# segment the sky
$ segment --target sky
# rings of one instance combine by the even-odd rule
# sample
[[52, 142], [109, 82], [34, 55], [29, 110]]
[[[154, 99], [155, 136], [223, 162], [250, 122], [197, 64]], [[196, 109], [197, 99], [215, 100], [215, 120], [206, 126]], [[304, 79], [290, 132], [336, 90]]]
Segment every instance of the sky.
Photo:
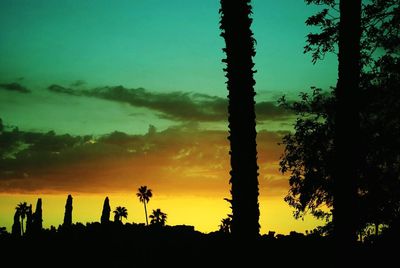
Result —
[[[134, 194], [141, 185], [146, 185], [153, 190], [154, 195], [149, 204], [149, 210], [159, 208], [168, 215], [167, 225], [188, 224], [203, 232], [216, 231], [220, 222], [229, 212], [229, 204], [222, 199], [229, 196], [229, 144], [227, 140], [227, 93], [222, 65], [224, 41], [219, 35], [219, 1], [215, 0], [142, 0], [54, 1], [2, 0], [0, 4], [0, 115], [4, 129], [1, 134], [0, 163], [0, 225], [10, 228], [15, 207], [21, 200], [35, 205], [38, 196], [43, 199], [44, 227], [61, 224], [67, 195], [72, 194], [74, 198], [73, 222], [88, 222], [99, 221], [103, 201], [106, 195], [110, 198], [111, 207], [124, 206], [128, 209], [128, 222], [145, 222], [143, 208]], [[314, 86], [326, 89], [336, 84], [338, 63], [333, 55], [314, 65], [311, 62], [311, 55], [303, 55], [306, 36], [312, 29], [305, 26], [304, 21], [317, 10], [300, 0], [271, 1], [253, 0], [253, 31], [257, 41], [255, 63], [258, 159], [260, 188], [261, 232], [275, 231], [281, 233], [311, 229], [320, 223], [309, 217], [303, 221], [293, 220], [291, 208], [282, 200], [288, 191], [288, 176], [279, 173], [279, 159], [284, 149], [278, 144], [286, 133], [292, 129], [293, 115], [276, 106], [277, 99], [284, 94], [292, 98]]]

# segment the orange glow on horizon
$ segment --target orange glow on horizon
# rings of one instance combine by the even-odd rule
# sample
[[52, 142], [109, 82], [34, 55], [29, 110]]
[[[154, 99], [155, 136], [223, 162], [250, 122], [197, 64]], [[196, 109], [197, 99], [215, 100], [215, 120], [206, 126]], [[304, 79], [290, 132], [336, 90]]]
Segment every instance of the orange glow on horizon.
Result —
[[[128, 210], [128, 219], [123, 222], [145, 223], [143, 204], [137, 200], [136, 191], [142, 184], [152, 189], [154, 196], [148, 205], [149, 215], [153, 209], [159, 208], [168, 215], [167, 225], [194, 225], [196, 230], [207, 233], [217, 230], [221, 220], [230, 212], [229, 204], [222, 199], [230, 197], [229, 172], [230, 168], [229, 153], [229, 145], [224, 131], [207, 131], [191, 130], [172, 129], [147, 136], [144, 144], [140, 143], [136, 147], [154, 148], [138, 153], [120, 154], [118, 150], [125, 147], [118, 145], [111, 148], [103, 147], [101, 157], [97, 156], [98, 152], [96, 147], [82, 148], [83, 152], [77, 151], [75, 155], [66, 154], [62, 162], [33, 168], [27, 177], [0, 182], [0, 226], [6, 226], [10, 231], [16, 204], [25, 201], [35, 206], [37, 198], [43, 198], [43, 218], [45, 227], [62, 225], [67, 194], [73, 194], [73, 222], [99, 222], [104, 199], [107, 195], [110, 199], [110, 204], [112, 209], [118, 206], [125, 206]], [[288, 177], [280, 174], [278, 160], [283, 150], [277, 144], [281, 134], [261, 130], [258, 135], [259, 194], [261, 234], [270, 231], [286, 234], [292, 230], [302, 232], [321, 224], [310, 216], [304, 221], [293, 220], [292, 209], [283, 200], [288, 188]]]

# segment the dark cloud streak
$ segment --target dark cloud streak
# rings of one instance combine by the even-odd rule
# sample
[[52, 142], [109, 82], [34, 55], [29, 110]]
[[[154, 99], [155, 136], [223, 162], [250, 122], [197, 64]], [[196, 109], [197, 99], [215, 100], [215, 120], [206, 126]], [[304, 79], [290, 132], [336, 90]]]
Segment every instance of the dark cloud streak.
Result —
[[[58, 85], [52, 85], [48, 87], [48, 91], [76, 96], [82, 96], [93, 97], [122, 103], [126, 103], [136, 107], [140, 107], [150, 109], [157, 112], [160, 118], [183, 122], [191, 121], [204, 122], [215, 122], [227, 120], [227, 100], [223, 98], [204, 94], [181, 92], [158, 93], [152, 92], [142, 88], [134, 88], [130, 89], [122, 86], [104, 87], [95, 88], [90, 90], [76, 90]], [[281, 121], [290, 118], [292, 114], [288, 111], [282, 108], [277, 106], [275, 102], [269, 101], [264, 101], [256, 104], [257, 121], [264, 121], [268, 120], [273, 121]]]
[[0, 88], [4, 89], [5, 90], [17, 92], [22, 93], [30, 93], [31, 91], [25, 87], [18, 83], [14, 82], [12, 83], [4, 83], [0, 84]]

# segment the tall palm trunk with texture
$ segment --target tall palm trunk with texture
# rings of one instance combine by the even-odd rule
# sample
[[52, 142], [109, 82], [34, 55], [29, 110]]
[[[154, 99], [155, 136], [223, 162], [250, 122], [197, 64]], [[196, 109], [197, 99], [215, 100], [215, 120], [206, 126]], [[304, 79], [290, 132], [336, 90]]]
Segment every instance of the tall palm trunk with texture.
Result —
[[221, 19], [220, 23], [221, 35], [225, 41], [226, 47], [224, 51], [227, 57], [221, 61], [226, 62], [226, 67], [224, 70], [226, 73], [229, 105], [228, 106], [229, 135], [231, 163], [230, 181], [232, 198], [231, 203], [233, 216], [231, 230], [233, 236], [247, 238], [257, 237], [259, 234], [258, 173], [256, 141], [255, 103], [254, 99], [255, 93], [254, 89], [255, 81], [253, 78], [253, 69], [254, 65], [252, 58], [255, 54], [253, 33], [250, 28], [252, 21], [250, 17], [251, 9], [250, 0], [221, 0], [221, 10], [220, 8]]

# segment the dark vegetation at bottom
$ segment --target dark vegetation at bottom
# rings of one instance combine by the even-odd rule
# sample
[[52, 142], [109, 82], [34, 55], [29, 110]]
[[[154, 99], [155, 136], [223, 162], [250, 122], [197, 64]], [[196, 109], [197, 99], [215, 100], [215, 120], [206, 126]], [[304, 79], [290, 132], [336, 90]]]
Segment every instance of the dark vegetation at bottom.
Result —
[[220, 231], [206, 234], [194, 230], [193, 226], [150, 226], [131, 224], [109, 224], [91, 223], [86, 226], [80, 224], [49, 230], [44, 230], [40, 233], [15, 238], [10, 235], [0, 236], [0, 247], [3, 263], [10, 264], [10, 267], [152, 267], [263, 267], [396, 267], [397, 234], [380, 235], [376, 240], [365, 241], [356, 245], [351, 259], [345, 256], [338, 260], [333, 253], [334, 247], [330, 238], [317, 235], [305, 235], [294, 232], [286, 236], [263, 235], [254, 240], [236, 240], [231, 236]]

